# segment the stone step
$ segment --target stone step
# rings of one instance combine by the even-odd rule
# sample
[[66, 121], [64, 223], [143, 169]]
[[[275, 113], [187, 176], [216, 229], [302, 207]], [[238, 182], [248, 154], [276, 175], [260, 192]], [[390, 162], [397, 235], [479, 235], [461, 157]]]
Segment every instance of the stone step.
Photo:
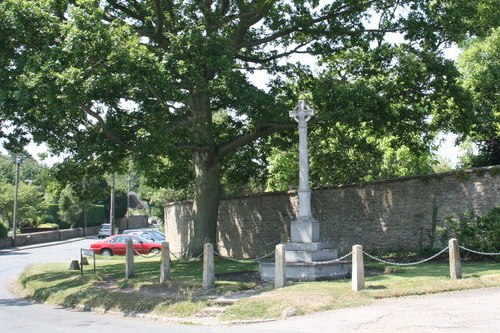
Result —
[[217, 317], [223, 313], [226, 309], [226, 307], [224, 306], [208, 306], [204, 308], [199, 312], [194, 316], [196, 317]]
[[[299, 281], [311, 281], [330, 280], [348, 278], [351, 273], [351, 261], [337, 261], [339, 262], [325, 263], [318, 262], [309, 264], [309, 263], [294, 263], [286, 262], [286, 277], [288, 280]], [[274, 281], [275, 267], [275, 262], [260, 262], [259, 265], [260, 267], [261, 281]]]
[[216, 298], [218, 299], [213, 299], [209, 301], [209, 304], [215, 306], [226, 306], [234, 304], [238, 299], [220, 298]]
[[285, 255], [287, 262], [308, 262], [323, 261], [327, 261], [334, 260], [338, 258], [338, 249], [322, 249], [320, 250], [311, 251], [307, 250], [286, 250]]

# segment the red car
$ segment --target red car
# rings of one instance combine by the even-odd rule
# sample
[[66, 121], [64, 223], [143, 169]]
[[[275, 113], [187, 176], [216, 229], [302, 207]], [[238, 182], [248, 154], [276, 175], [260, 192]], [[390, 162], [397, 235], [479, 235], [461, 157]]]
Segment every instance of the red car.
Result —
[[125, 255], [126, 251], [126, 243], [128, 239], [132, 240], [133, 247], [136, 252], [141, 254], [158, 253], [161, 249], [161, 243], [157, 242], [152, 242], [137, 236], [133, 235], [116, 235], [106, 238], [105, 240], [96, 242], [91, 244], [90, 247], [96, 254], [100, 254], [104, 256], [121, 255]]

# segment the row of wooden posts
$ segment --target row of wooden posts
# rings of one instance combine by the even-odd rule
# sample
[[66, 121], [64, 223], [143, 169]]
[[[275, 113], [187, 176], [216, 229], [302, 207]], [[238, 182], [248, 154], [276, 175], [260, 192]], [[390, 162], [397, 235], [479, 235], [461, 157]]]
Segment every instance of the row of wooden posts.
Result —
[[[363, 290], [365, 285], [363, 251], [362, 245], [354, 245], [352, 248], [352, 290], [357, 291]], [[203, 271], [203, 289], [210, 289], [215, 287], [215, 270], [213, 244], [207, 243], [204, 246]], [[275, 288], [280, 288], [285, 286], [287, 281], [286, 276], [286, 270], [285, 247], [282, 243], [276, 246], [275, 259]], [[449, 257], [450, 277], [453, 279], [461, 279], [461, 266], [459, 248], [457, 239], [449, 239]], [[171, 279], [170, 268], [170, 254], [168, 242], [163, 242], [161, 250], [160, 283], [164, 283]], [[127, 280], [135, 275], [134, 260], [134, 252], [131, 240], [127, 243], [126, 252], [125, 276]]]

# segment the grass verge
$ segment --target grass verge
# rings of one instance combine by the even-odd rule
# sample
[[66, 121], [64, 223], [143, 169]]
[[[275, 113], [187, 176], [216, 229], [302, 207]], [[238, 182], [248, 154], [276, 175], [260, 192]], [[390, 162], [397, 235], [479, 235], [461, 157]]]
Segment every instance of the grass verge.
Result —
[[369, 304], [380, 298], [433, 293], [447, 291], [500, 286], [500, 263], [466, 262], [462, 264], [463, 280], [449, 280], [449, 269], [447, 263], [428, 263], [415, 266], [396, 267], [372, 263], [366, 264], [365, 290], [356, 293], [352, 291], [350, 280], [290, 283], [286, 288], [274, 289], [270, 286], [263, 287], [259, 285], [256, 272], [258, 268], [256, 263], [216, 260], [216, 289], [208, 292], [202, 289], [202, 261], [179, 262], [173, 261], [171, 267], [172, 281], [165, 284], [159, 284], [159, 262], [157, 258], [136, 258], [134, 279], [124, 280], [124, 259], [119, 257], [98, 258], [96, 275], [92, 274], [89, 268], [82, 277], [79, 271], [68, 270], [68, 264], [42, 264], [29, 267], [21, 276], [18, 284], [23, 295], [39, 302], [73, 308], [90, 308], [105, 311], [120, 311], [128, 314], [143, 313], [161, 316], [187, 318], [201, 312], [215, 296], [250, 290], [255, 291], [252, 297], [244, 298], [227, 307], [220, 317], [222, 321], [265, 319], [273, 319], [282, 317], [285, 310], [300, 315], [326, 310]]

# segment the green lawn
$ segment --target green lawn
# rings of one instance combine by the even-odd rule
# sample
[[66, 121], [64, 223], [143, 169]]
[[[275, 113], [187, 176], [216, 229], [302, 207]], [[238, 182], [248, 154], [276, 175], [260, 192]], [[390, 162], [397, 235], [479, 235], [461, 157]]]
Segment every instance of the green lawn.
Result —
[[[172, 282], [159, 284], [159, 272], [160, 266], [158, 257], [152, 258], [135, 257], [135, 278], [128, 280], [124, 279], [125, 266], [123, 257], [114, 257], [110, 258], [98, 257], [97, 264], [97, 274], [93, 276], [91, 266], [85, 266], [85, 274], [81, 277], [79, 271], [68, 270], [69, 263], [35, 265], [27, 269], [19, 279], [19, 287], [22, 294], [37, 301], [61, 306], [77, 308], [92, 308], [104, 311], [119, 311], [129, 313], [148, 313], [163, 316], [188, 317], [195, 314], [207, 306], [209, 297], [252, 289], [257, 288], [256, 272], [259, 266], [253, 262], [238, 262], [216, 259], [216, 289], [209, 292], [202, 291], [202, 262], [198, 260], [186, 262], [173, 261], [171, 265]], [[369, 304], [380, 298], [432, 293], [454, 290], [500, 286], [500, 263], [472, 262], [463, 262], [462, 266], [463, 280], [453, 280], [449, 278], [449, 269], [447, 263], [430, 263], [403, 267], [372, 263], [366, 265], [365, 289], [358, 293], [351, 291], [351, 280], [340, 280], [336, 281], [291, 283], [285, 288], [273, 289], [271, 285], [259, 287], [255, 296], [241, 300], [228, 307], [221, 317], [222, 320], [267, 319], [281, 317], [283, 310], [293, 308], [298, 315], [325, 310]]]

